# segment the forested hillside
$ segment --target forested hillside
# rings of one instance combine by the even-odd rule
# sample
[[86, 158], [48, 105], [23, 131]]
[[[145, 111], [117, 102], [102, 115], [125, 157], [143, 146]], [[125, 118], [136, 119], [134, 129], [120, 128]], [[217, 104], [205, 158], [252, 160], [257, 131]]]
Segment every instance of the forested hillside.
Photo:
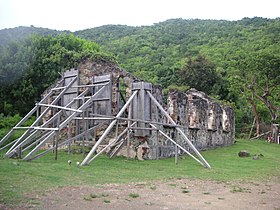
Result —
[[21, 26], [16, 28], [6, 29], [0, 30], [0, 46], [4, 46], [8, 44], [12, 41], [17, 41], [22, 40], [32, 35], [57, 35], [62, 33], [66, 33], [68, 34], [71, 32], [69, 31], [58, 31], [45, 28], [40, 28], [32, 26], [28, 27], [25, 27]]
[[37, 100], [39, 100], [44, 90], [54, 83], [57, 79], [61, 77], [61, 72], [74, 67], [82, 60], [103, 56], [108, 56], [100, 51], [100, 47], [95, 43], [70, 35], [61, 34], [56, 36], [32, 36], [19, 42], [12, 42], [6, 46], [5, 50], [1, 52], [0, 63], [0, 109], [2, 114], [7, 115], [12, 115], [16, 114], [25, 115], [34, 105]]
[[150, 26], [130, 27], [114, 25], [74, 32], [77, 36], [91, 40], [101, 44], [102, 48], [114, 54], [122, 67], [140, 77], [151, 82], [160, 84], [164, 87], [183, 90], [189, 87], [194, 87], [207, 93], [220, 100], [226, 101], [235, 107], [236, 113], [237, 131], [249, 130], [252, 122], [256, 117], [256, 134], [261, 133], [270, 122], [279, 122], [278, 116], [280, 104], [280, 19], [247, 18], [237, 21], [211, 20], [193, 20], [173, 19]]
[[[219, 100], [229, 103], [236, 109], [236, 126], [239, 133], [248, 132], [255, 117], [256, 125], [255, 133], [259, 134], [266, 129], [272, 123], [279, 123], [280, 97], [280, 19], [257, 18], [247, 18], [237, 21], [211, 20], [195, 20], [172, 19], [149, 26], [134, 27], [119, 25], [110, 25], [74, 32], [74, 35], [87, 40], [79, 39], [78, 43], [83, 42], [89, 43], [96, 42], [99, 46], [99, 51], [106, 52], [114, 55], [119, 65], [136, 76], [153, 83], [162, 85], [166, 91], [173, 89], [185, 90], [190, 87], [194, 87], [207, 93]], [[46, 57], [38, 56], [38, 60], [32, 60], [27, 52], [31, 52], [34, 58], [33, 42], [25, 38], [34, 33], [55, 35], [62, 33], [69, 33], [31, 27], [19, 27], [14, 29], [0, 30], [0, 78], [2, 88], [7, 86], [8, 77], [16, 83], [9, 84], [9, 91], [14, 92], [14, 85], [20, 81], [23, 66], [28, 66], [29, 71], [34, 72], [30, 77], [31, 81], [36, 73], [51, 63], [53, 68], [59, 71], [67, 66], [67, 62], [73, 59], [73, 51], [79, 48], [79, 44], [75, 47], [69, 48], [61, 44], [63, 38], [69, 41], [67, 34], [50, 44], [41, 45], [35, 49], [50, 53], [40, 53]], [[1, 91], [2, 99], [0, 107], [6, 107], [2, 113], [9, 114], [8, 110], [15, 107], [7, 102], [5, 93]], [[49, 81], [38, 89], [34, 87], [38, 93], [51, 82]], [[69, 50], [71, 52], [68, 60], [64, 59]], [[55, 52], [56, 56], [52, 56], [51, 52]], [[30, 58], [33, 62], [30, 68]], [[15, 108], [13, 113], [19, 111]], [[72, 41], [76, 38], [72, 36]], [[53, 37], [48, 39], [57, 39]], [[14, 59], [10, 56], [16, 56]]]
[[273, 20], [260, 18], [245, 18], [239, 21], [207, 20], [192, 20], [174, 19], [159, 23], [152, 26], [133, 27], [117, 25], [106, 26], [75, 32], [77, 36], [91, 40], [101, 45], [103, 48], [117, 56], [120, 65], [129, 71], [133, 72], [144, 77], [148, 80], [167, 86], [174, 83], [177, 79], [173, 76], [175, 71], [182, 68], [186, 63], [188, 58], [202, 55], [211, 61], [216, 64], [217, 68], [222, 69], [227, 71], [234, 66], [236, 60], [257, 50], [272, 48], [279, 51], [280, 29], [280, 19]]

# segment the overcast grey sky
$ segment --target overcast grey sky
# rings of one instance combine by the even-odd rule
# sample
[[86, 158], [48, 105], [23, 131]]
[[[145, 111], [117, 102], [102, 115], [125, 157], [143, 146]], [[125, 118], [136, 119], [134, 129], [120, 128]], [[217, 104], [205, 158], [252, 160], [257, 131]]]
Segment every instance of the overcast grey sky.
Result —
[[69, 30], [74, 31], [110, 24], [120, 24], [134, 26], [149, 25], [173, 18], [193, 19], [197, 18], [202, 19], [214, 19], [237, 20], [247, 17], [260, 17], [273, 18], [280, 17], [280, 0], [0, 0], [0, 29], [34, 25], [34, 26], [61, 30]]

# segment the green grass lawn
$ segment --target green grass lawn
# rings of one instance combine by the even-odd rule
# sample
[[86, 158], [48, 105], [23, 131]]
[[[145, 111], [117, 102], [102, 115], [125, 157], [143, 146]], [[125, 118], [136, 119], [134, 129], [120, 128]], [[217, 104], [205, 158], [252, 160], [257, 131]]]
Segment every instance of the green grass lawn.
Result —
[[[84, 160], [82, 155], [72, 154], [69, 155], [64, 152], [59, 152], [57, 161], [54, 160], [54, 155], [50, 153], [31, 162], [6, 158], [0, 158], [0, 203], [5, 203], [9, 205], [26, 201], [25, 194], [37, 192], [57, 186], [62, 186], [95, 185], [107, 183], [120, 183], [137, 182], [155, 180], [166, 180], [172, 178], [191, 178], [224, 181], [234, 181], [238, 180], [253, 181], [260, 181], [271, 177], [280, 175], [280, 145], [272, 144], [262, 141], [237, 140], [235, 144], [229, 147], [221, 148], [202, 152], [202, 154], [212, 167], [210, 170], [205, 168], [188, 156], [180, 157], [178, 165], [175, 165], [173, 158], [158, 160], [141, 161], [135, 160], [128, 160], [124, 158], [120, 158], [110, 159], [105, 156], [101, 156], [92, 162], [89, 166], [77, 167], [75, 162]], [[265, 157], [253, 161], [252, 157], [242, 158], [238, 157], [239, 150], [248, 150], [252, 155], [257, 154], [261, 154]], [[72, 160], [72, 166], [68, 165], [67, 160]], [[2, 151], [1, 157], [5, 154]]]

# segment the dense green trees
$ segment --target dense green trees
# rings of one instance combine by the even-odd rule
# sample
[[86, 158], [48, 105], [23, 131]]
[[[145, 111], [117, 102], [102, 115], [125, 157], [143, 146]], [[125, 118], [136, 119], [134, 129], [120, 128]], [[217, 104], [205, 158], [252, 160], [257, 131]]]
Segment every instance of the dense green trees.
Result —
[[78, 38], [73, 35], [65, 35], [63, 34], [58, 36], [33, 36], [20, 42], [14, 42], [9, 44], [6, 49], [1, 55], [0, 62], [0, 94], [1, 104], [0, 102], [1, 113], [8, 115], [12, 115], [18, 113], [22, 115], [29, 111], [34, 104], [34, 102], [40, 98], [40, 94], [58, 78], [60, 73], [65, 69], [75, 67], [81, 59], [93, 56], [100, 52], [99, 46], [95, 43]]
[[177, 72], [178, 76], [178, 81], [179, 85], [184, 85], [195, 88], [200, 91], [202, 91], [208, 94], [212, 93], [212, 89], [218, 79], [218, 77], [216, 74], [215, 69], [215, 65], [202, 56], [200, 54], [199, 56], [193, 59], [192, 58], [188, 59], [186, 66]]
[[[109, 26], [113, 29], [109, 36], [99, 28], [97, 33], [103, 35], [102, 47], [117, 56], [120, 64], [129, 71], [149, 81], [160, 84], [165, 88], [181, 88], [188, 86], [203, 90], [218, 99], [226, 101], [236, 108], [237, 132], [244, 132], [249, 131], [254, 118], [259, 119], [256, 134], [260, 133], [266, 126], [259, 127], [271, 122], [279, 122], [279, 118], [275, 117], [279, 114], [279, 77], [279, 69], [278, 58], [280, 54], [279, 48], [280, 38], [279, 34], [280, 24], [280, 19], [246, 18], [239, 21], [191, 20], [175, 19], [149, 26], [136, 27], [134, 31], [129, 34], [131, 27], [126, 28], [122, 26], [122, 33], [117, 32], [118, 26]], [[203, 66], [197, 65], [197, 71], [189, 71], [194, 64], [199, 55], [212, 64], [210, 74], [203, 76]], [[91, 33], [91, 40], [99, 42], [99, 38], [92, 35], [96, 33], [95, 29], [86, 32]], [[87, 34], [76, 32], [78, 36], [87, 38]]]
[[19, 27], [7, 29], [4, 29], [0, 30], [0, 46], [3, 46], [8, 44], [12, 41], [19, 41], [31, 36], [36, 35], [58, 35], [62, 33], [67, 34], [71, 33], [69, 32], [71, 31], [61, 31], [53, 30], [45, 28], [36, 27], [32, 26], [28, 27], [20, 26]]
[[[256, 120], [256, 134], [262, 133], [263, 125], [273, 122], [279, 124], [280, 90], [279, 84], [280, 66], [280, 19], [257, 18], [247, 18], [237, 21], [211, 20], [192, 20], [174, 19], [148, 26], [135, 27], [119, 25], [108, 25], [76, 32], [72, 35], [52, 36], [42, 37], [38, 36], [19, 42], [21, 33], [23, 38], [30, 34], [57, 34], [61, 32], [31, 27], [21, 27], [13, 29], [0, 30], [0, 80], [1, 86], [0, 96], [1, 100], [0, 107], [1, 112], [6, 114], [23, 113], [33, 104], [35, 99], [39, 97], [41, 92], [57, 77], [59, 72], [76, 64], [82, 57], [86, 57], [99, 51], [106, 51], [112, 53], [116, 58], [121, 67], [143, 79], [163, 86], [167, 92], [168, 88], [184, 90], [188, 87], [194, 87], [230, 104], [235, 108], [237, 132], [248, 132], [255, 117]], [[86, 39], [91, 41], [81, 40], [75, 36]], [[99, 47], [90, 41], [98, 42]]]
[[[231, 76], [229, 77], [228, 81], [230, 81], [232, 87], [231, 92], [237, 94], [236, 90], [240, 90], [241, 97], [247, 100], [251, 107], [252, 113], [256, 121], [256, 134], [260, 134], [260, 124], [263, 122], [274, 123], [278, 123], [279, 121], [278, 117], [280, 109], [280, 52], [276, 46], [272, 49], [261, 49], [243, 57], [238, 67], [235, 71], [231, 72]], [[241, 101], [240, 97], [237, 103]]]

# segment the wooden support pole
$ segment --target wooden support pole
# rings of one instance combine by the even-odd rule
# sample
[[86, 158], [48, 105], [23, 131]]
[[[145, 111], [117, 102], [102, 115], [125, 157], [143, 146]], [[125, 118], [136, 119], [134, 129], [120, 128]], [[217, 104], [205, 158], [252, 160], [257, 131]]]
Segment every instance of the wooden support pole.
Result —
[[[31, 158], [31, 157], [41, 146], [55, 135], [55, 131], [53, 131], [43, 140], [28, 154], [23, 158], [23, 160], [27, 160]], [[106, 84], [96, 92], [91, 98], [92, 99], [87, 100], [79, 109], [79, 110], [83, 110], [85, 109], [91, 104], [92, 100], [100, 94], [104, 88]], [[60, 124], [59, 129], [60, 130], [66, 126], [71, 120], [79, 114], [81, 113], [77, 112], [74, 112], [66, 119]]]
[[[18, 127], [22, 125], [33, 113], [37, 110], [39, 106], [37, 104], [22, 120], [18, 123], [17, 124], [15, 127]], [[1, 145], [13, 134], [14, 130], [15, 129], [12, 129], [1, 139], [0, 144]], [[15, 144], [17, 144], [17, 142], [21, 139], [17, 139], [16, 143]]]
[[[37, 103], [32, 110], [23, 118], [17, 123], [15, 127], [19, 127], [20, 126], [31, 116], [39, 109], [39, 105]], [[1, 139], [0, 144], [1, 145], [3, 143], [13, 134], [14, 130], [12, 129]], [[52, 95], [53, 92], [51, 91], [39, 102], [42, 102]], [[17, 144], [18, 141], [20, 141], [20, 138], [19, 138], [15, 144]]]
[[[77, 77], [75, 77], [65, 88], [54, 100], [51, 104], [52, 105], [56, 104], [64, 94], [72, 85], [77, 79]], [[16, 146], [24, 140], [27, 136], [30, 133], [31, 129], [28, 129], [18, 140], [10, 149], [6, 154], [6, 156], [9, 156], [10, 154]], [[49, 111], [50, 107], [47, 107], [36, 120], [32, 123], [31, 127], [34, 127], [43, 117]], [[46, 99], [46, 97], [43, 98], [40, 103]], [[51, 95], [51, 93], [47, 94], [50, 95]], [[36, 110], [35, 108], [34, 111]], [[16, 127], [18, 127], [17, 125]]]
[[[67, 126], [67, 140], [71, 139], [70, 138], [70, 127], [69, 123], [70, 125], [70, 121]], [[69, 141], [68, 144], [68, 154], [70, 154], [71, 150], [71, 141]]]
[[[199, 152], [192, 143], [187, 137], [182, 130], [178, 127], [176, 127], [176, 129], [187, 142], [188, 144], [191, 148], [197, 155], [201, 161], [202, 161], [204, 166], [210, 169], [212, 167], [209, 164]], [[174, 121], [168, 114], [149, 91], [146, 91], [152, 100], [158, 107], [160, 110], [164, 115], [170, 122], [172, 124], [176, 125], [176, 123]]]
[[53, 117], [48, 120], [42, 125], [39, 127], [35, 127], [34, 132], [31, 134], [21, 142], [18, 146], [23, 146], [27, 144], [31, 141], [32, 141], [33, 138], [36, 138], [36, 136], [38, 132], [38, 131], [42, 130], [47, 131], [54, 131], [58, 129], [56, 128], [48, 128], [47, 126], [55, 120], [59, 116], [60, 112], [56, 113]]
[[[87, 165], [91, 162], [91, 158], [92, 156], [95, 152], [98, 147], [109, 133], [115, 124], [116, 124], [117, 120], [116, 119], [111, 122], [111, 123], [104, 132], [100, 138], [95, 144], [91, 150], [81, 164], [83, 167], [83, 165]], [[126, 104], [125, 104], [117, 115], [116, 117], [120, 117], [130, 104], [134, 97], [137, 93], [139, 91], [135, 91], [129, 99]]]
[[[40, 106], [36, 111], [36, 120], [40, 115], [40, 109], [41, 111]], [[38, 126], [39, 125], [39, 121], [36, 125]]]
[[176, 143], [175, 145], [175, 163], [177, 166], [178, 162], [178, 147]]
[[271, 133], [271, 131], [267, 131], [269, 132], [266, 132], [257, 136], [254, 137], [249, 140], [253, 140], [261, 137], [270, 133]]
[[[21, 121], [17, 123], [15, 127], [18, 127], [22, 125], [28, 118], [34, 114], [34, 112], [38, 110], [39, 108], [38, 104], [35, 104], [34, 108], [24, 117], [20, 120]], [[14, 130], [12, 129], [1, 139], [0, 144], [0, 145], [2, 144], [13, 134]], [[40, 103], [43, 102], [49, 97], [53, 94], [53, 91], [50, 91], [40, 102]], [[18, 138], [16, 142], [12, 145], [16, 145], [20, 140], [20, 138]], [[62, 81], [59, 81], [56, 87], [61, 84]]]
[[[128, 129], [127, 127], [118, 137], [119, 138], [117, 138], [113, 141], [111, 142], [98, 153], [89, 161], [93, 161], [95, 159], [107, 149], [114, 144], [120, 139], [120, 137], [124, 135], [124, 133], [126, 133]], [[133, 124], [135, 124], [134, 122]]]
[[16, 150], [18, 151], [16, 153], [18, 158], [21, 159], [22, 155], [22, 147], [18, 147]]
[[56, 131], [55, 142], [55, 158], [53, 159], [57, 160], [58, 156], [58, 147], [59, 133], [60, 132]]
[[[58, 149], [59, 148], [64, 145], [68, 144], [70, 142], [74, 139], [79, 138], [84, 135], [86, 134], [84, 133], [82, 133], [77, 136], [71, 138], [58, 145]], [[28, 159], [28, 160], [32, 160], [40, 157], [55, 149], [55, 147], [51, 147], [53, 148], [50, 148], [37, 155], [33, 157]], [[96, 129], [101, 126], [99, 125], [96, 126], [92, 128], [91, 129], [91, 130]]]
[[35, 153], [45, 142], [53, 137], [54, 137], [55, 133], [55, 131], [50, 131], [52, 132], [48, 133], [47, 137], [43, 140], [30, 152], [22, 159], [25, 160], [29, 160], [29, 159], [33, 153]]
[[[144, 123], [152, 123], [150, 122], [152, 121], [144, 120], [136, 119], [132, 118], [130, 119], [123, 117], [117, 117], [105, 115], [97, 114], [91, 114], [91, 116], [101, 117], [97, 119], [112, 119], [112, 120], [115, 119], [127, 121], [132, 121]], [[181, 128], [185, 128], [184, 126], [175, 124], [176, 125], [172, 124], [156, 122], [152, 122], [154, 124], [166, 126], [173, 128], [177, 127]], [[89, 120], [96, 119], [95, 117], [87, 117], [84, 119]], [[78, 117], [76, 118], [74, 119], [82, 119]]]
[[115, 135], [115, 139], [117, 139], [118, 135], [118, 134], [119, 120], [118, 122], [117, 120], [116, 126]]
[[70, 111], [74, 112], [78, 112], [82, 113], [82, 111], [80, 110], [69, 108], [61, 106], [53, 105], [39, 103], [41, 104], [38, 105], [42, 106], [54, 108], [58, 108], [58, 109]]
[[[177, 166], [178, 162], [178, 157], [179, 153], [178, 155], [179, 149], [177, 145], [175, 145], [175, 163]], [[178, 142], [178, 134], [176, 128], [174, 132], [175, 132], [175, 133], [174, 137], [176, 142]]]
[[145, 127], [134, 127], [130, 126], [129, 129], [132, 130], [157, 130], [157, 129]]
[[[195, 157], [189, 152], [175, 141], [162, 131], [160, 129], [159, 131], [160, 133], [174, 144], [176, 145], [186, 153], [194, 159], [199, 163], [204, 166], [204, 164], [199, 160]], [[149, 124], [153, 127], [156, 128], [156, 126], [152, 124]]]
[[[129, 159], [130, 153], [130, 146], [131, 130], [131, 121], [129, 120], [128, 123], [127, 129], [128, 127], [127, 134], [127, 159]], [[130, 103], [128, 110], [129, 108], [128, 113], [128, 119], [129, 119], [131, 119], [132, 115], [132, 106]]]
[[16, 142], [18, 140], [16, 139], [14, 140], [1, 148], [0, 147], [0, 151], [10, 146]]
[[[157, 129], [156, 134], [156, 141], [155, 145], [156, 149], [156, 160], [159, 160], [159, 133]], [[159, 111], [157, 106], [155, 106], [155, 121], [158, 122], [159, 120]]]
[[155, 143], [156, 151], [156, 158], [158, 161], [159, 157], [159, 133], [157, 129], [156, 133], [157, 131], [156, 136], [156, 145]]
[[24, 147], [23, 152], [29, 149], [36, 144], [45, 138], [46, 138], [47, 134], [48, 136], [49, 131], [47, 132], [40, 137], [40, 138], [33, 142], [25, 148]]
[[[83, 110], [82, 115], [82, 125], [83, 127], [82, 132], [86, 132], [85, 133], [87, 132], [85, 121], [84, 117], [85, 119], [85, 110]], [[82, 139], [82, 149], [83, 157], [85, 157], [85, 136], [83, 136]], [[85, 103], [85, 99], [83, 97], [82, 103], [84, 104]]]
[[56, 131], [55, 142], [55, 160], [57, 160], [58, 156], [58, 148], [59, 134], [59, 130], [60, 120], [60, 116], [59, 114], [57, 121], [57, 126], [58, 130]]
[[[85, 120], [86, 137], [85, 135], [86, 142], [87, 141], [89, 141], [89, 131], [88, 133], [89, 125], [89, 121]], [[89, 115], [88, 110], [87, 108], [85, 111], [85, 115], [88, 116]]]

